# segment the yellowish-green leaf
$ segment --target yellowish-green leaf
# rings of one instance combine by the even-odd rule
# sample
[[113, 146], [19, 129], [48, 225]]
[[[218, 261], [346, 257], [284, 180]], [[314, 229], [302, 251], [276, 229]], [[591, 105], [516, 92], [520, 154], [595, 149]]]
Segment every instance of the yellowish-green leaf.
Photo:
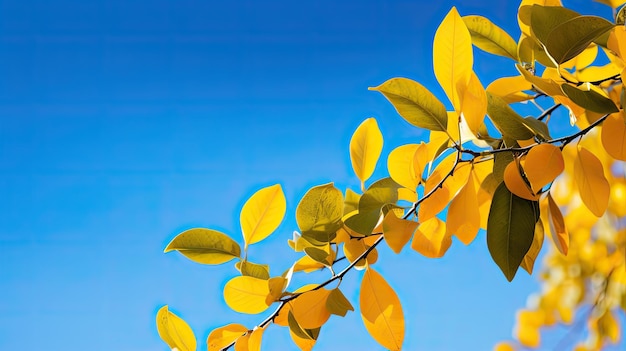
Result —
[[577, 185], [582, 201], [586, 206], [595, 216], [599, 217], [603, 215], [608, 205], [610, 190], [610, 186], [604, 174], [603, 167], [599, 159], [592, 153], [588, 150], [579, 146], [576, 158], [574, 160], [574, 180]]
[[392, 104], [399, 115], [412, 125], [422, 128], [437, 131], [447, 131], [447, 115], [445, 106], [427, 89], [420, 84], [412, 80], [405, 78], [392, 78], [379, 86], [368, 89], [381, 92]]
[[331, 290], [326, 303], [326, 309], [332, 314], [344, 317], [348, 311], [354, 311], [354, 307], [352, 306], [350, 302], [341, 291], [339, 288], [334, 288], [336, 289]]
[[617, 160], [626, 161], [626, 117], [623, 111], [620, 113], [616, 113], [609, 115], [602, 125], [601, 138], [604, 148], [609, 155]]
[[384, 178], [373, 183], [361, 197], [359, 203], [359, 207], [358, 214], [346, 219], [344, 222], [347, 227], [360, 234], [365, 235], [370, 235], [378, 223], [381, 218], [381, 208], [388, 204], [395, 204], [398, 200], [398, 189], [401, 186], [390, 178]]
[[532, 84], [526, 80], [523, 76], [515, 76], [513, 77], [503, 77], [495, 80], [486, 89], [490, 94], [498, 96], [504, 100], [508, 104], [524, 101], [531, 99], [533, 96], [524, 92], [532, 89]]
[[613, 113], [619, 111], [611, 99], [603, 96], [594, 90], [586, 89], [582, 86], [583, 89], [578, 88], [564, 82], [561, 86], [563, 93], [572, 101], [579, 106], [587, 110], [603, 114]]
[[383, 234], [388, 245], [395, 253], [399, 253], [406, 244], [410, 240], [418, 225], [418, 222], [398, 218], [393, 211], [389, 211], [384, 218], [383, 223]]
[[479, 207], [477, 197], [477, 192], [474, 186], [473, 176], [471, 172], [467, 182], [450, 203], [448, 210], [446, 222], [447, 222], [447, 232], [456, 236], [462, 242], [466, 245], [469, 245], [477, 235], [480, 228], [480, 218]]
[[345, 193], [344, 206], [343, 214], [344, 216], [354, 211], [358, 210], [358, 205], [360, 198], [360, 194], [358, 194], [352, 190], [351, 189], [347, 189]]
[[548, 35], [544, 44], [548, 53], [555, 63], [559, 65], [575, 57], [582, 52], [598, 37], [613, 27], [612, 23], [600, 17], [592, 16], [578, 16], [562, 23], [555, 27]]
[[456, 111], [460, 111], [461, 98], [458, 91], [459, 86], [463, 87], [467, 85], [471, 76], [473, 63], [472, 42], [470, 33], [455, 7], [453, 7], [446, 16], [436, 31], [433, 46], [433, 64], [435, 75], [437, 80], [452, 103]]
[[316, 186], [307, 191], [298, 205], [296, 211], [296, 220], [303, 236], [308, 238], [312, 236], [320, 242], [328, 242], [334, 238], [334, 234], [341, 226], [341, 220], [344, 209], [344, 200], [341, 191], [334, 187], [333, 183], [329, 183], [324, 185]]
[[364, 183], [372, 174], [375, 168], [383, 146], [383, 137], [380, 131], [377, 123], [374, 118], [369, 118], [362, 122], [354, 133], [350, 141], [350, 157], [353, 169], [355, 173], [360, 180], [362, 189], [364, 189]]
[[518, 114], [501, 98], [488, 92], [487, 93], [487, 98], [488, 102], [487, 113], [502, 135], [517, 140], [525, 140], [533, 138], [535, 134], [525, 123], [523, 118]]
[[539, 219], [535, 225], [535, 230], [534, 234], [533, 241], [530, 248], [524, 257], [520, 265], [520, 266], [530, 274], [532, 274], [535, 262], [543, 245], [545, 233], [542, 221]]
[[604, 4], [613, 8], [614, 9], [615, 9], [626, 3], [626, 1], [622, 0], [593, 0], [596, 2]]
[[[530, 16], [530, 23], [532, 35], [541, 43], [545, 45], [549, 35], [557, 26], [573, 18], [580, 16], [577, 12], [561, 6], [542, 6], [535, 4], [530, 9], [531, 13]], [[523, 12], [522, 8], [520, 8], [520, 12]]]
[[315, 261], [320, 263], [326, 266], [330, 266], [333, 262], [329, 262], [328, 258], [330, 257], [330, 245], [326, 244], [325, 246], [317, 247], [308, 247], [303, 250], [309, 257]]
[[196, 351], [196, 340], [193, 331], [185, 321], [173, 313], [169, 311], [168, 306], [166, 305], [159, 309], [156, 318], [157, 330], [160, 337], [171, 349], [176, 349], [180, 351]]
[[539, 207], [537, 202], [520, 198], [509, 191], [505, 184], [501, 183], [496, 190], [491, 204], [487, 227], [487, 242], [490, 253], [494, 261], [501, 269], [508, 281], [512, 281], [522, 261], [532, 244], [535, 230], [535, 226], [539, 217]]
[[526, 36], [531, 36], [531, 29], [530, 31], [532, 9], [532, 5], [549, 6], [562, 6], [561, 0], [522, 0], [519, 7], [518, 16], [518, 23], [521, 30]]
[[207, 339], [208, 351], [218, 351], [229, 345], [234, 341], [241, 337], [249, 330], [244, 326], [240, 324], [229, 324], [224, 326], [214, 329], [209, 335]]
[[330, 290], [322, 288], [321, 289], [305, 292], [297, 298], [291, 301], [291, 312], [300, 326], [304, 329], [314, 329], [322, 326], [330, 317], [330, 313], [326, 306], [326, 302], [330, 294]]
[[240, 271], [242, 275], [246, 276], [250, 276], [266, 280], [270, 278], [269, 271], [269, 265], [252, 263], [246, 260], [236, 262], [236, 268]]
[[452, 244], [451, 235], [447, 233], [445, 221], [444, 222], [437, 217], [432, 217], [432, 218], [420, 224], [413, 237], [411, 248], [428, 258], [441, 258]]
[[240, 220], [245, 246], [256, 243], [264, 239], [277, 229], [281, 222], [286, 212], [286, 200], [281, 186], [277, 184], [262, 189], [253, 194], [244, 205], [241, 212]]
[[404, 338], [405, 330], [404, 316], [400, 302], [395, 292], [379, 273], [368, 267], [365, 272], [361, 285], [360, 292], [360, 305], [361, 315], [367, 330], [372, 337], [381, 345], [387, 349], [394, 351], [401, 350]]
[[544, 143], [536, 146], [531, 149], [526, 156], [524, 166], [523, 166], [526, 177], [530, 183], [533, 194], [538, 194], [542, 188], [553, 181], [559, 175], [564, 171], [564, 160], [560, 149], [557, 147], [551, 144]]
[[266, 299], [269, 293], [268, 281], [248, 276], [239, 276], [233, 278], [227, 282], [224, 288], [224, 298], [227, 305], [236, 312], [251, 314], [256, 314], [264, 311], [270, 306], [266, 303]]
[[553, 199], [549, 192], [547, 196], [548, 206], [548, 213], [550, 230], [551, 232], [553, 241], [558, 250], [564, 255], [567, 255], [569, 246], [569, 234], [562, 214], [559, 208]]
[[[479, 129], [484, 124], [484, 120], [487, 110], [487, 98], [485, 90], [477, 76], [474, 72], [471, 72], [470, 78], [466, 86], [459, 86], [459, 91], [461, 99], [461, 111], [462, 116], [473, 135], [479, 135]], [[466, 142], [466, 138], [463, 138], [462, 142]]]
[[200, 228], [194, 228], [185, 231], [176, 236], [165, 248], [164, 252], [168, 252], [176, 250], [194, 262], [205, 264], [222, 264], [240, 256], [241, 249], [239, 245], [231, 238], [225, 234], [215, 230]]
[[516, 65], [516, 67], [523, 76], [529, 82], [536, 88], [542, 92], [548, 95], [553, 96], [563, 95], [560, 84], [556, 83], [551, 79], [539, 77], [534, 75], [520, 65]]
[[516, 61], [517, 61], [517, 45], [511, 36], [499, 27], [494, 24], [487, 18], [480, 16], [464, 16], [463, 20], [469, 31], [473, 44], [484, 51], [497, 55], [508, 57]]

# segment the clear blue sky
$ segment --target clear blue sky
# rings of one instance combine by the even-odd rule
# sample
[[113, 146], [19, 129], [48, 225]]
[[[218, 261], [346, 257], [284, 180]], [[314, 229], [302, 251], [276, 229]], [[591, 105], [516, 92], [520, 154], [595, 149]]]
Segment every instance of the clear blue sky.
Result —
[[[175, 253], [163, 254], [163, 248], [179, 231], [198, 226], [219, 229], [240, 240], [238, 215], [244, 200], [260, 187], [282, 183], [290, 212], [275, 235], [250, 249], [252, 260], [269, 263], [273, 274], [280, 274], [289, 264], [290, 255], [286, 242], [296, 228], [292, 210], [308, 187], [334, 180], [339, 188], [359, 187], [348, 158], [349, 137], [363, 119], [376, 116], [385, 137], [384, 154], [399, 145], [426, 137], [407, 125], [380, 95], [366, 90], [394, 76], [405, 76], [419, 81], [445, 100], [432, 72], [432, 39], [437, 26], [453, 4], [461, 14], [483, 14], [517, 38], [516, 1], [260, 1], [0, 0], [0, 350], [129, 351], [167, 350], [155, 331], [156, 310], [165, 303], [191, 325], [199, 340], [199, 350], [206, 350], [206, 338], [211, 328], [238, 321], [251, 327], [265, 317], [237, 315], [225, 306], [220, 293], [224, 283], [236, 273], [231, 263], [216, 267], [196, 265]], [[483, 232], [469, 248], [456, 241], [444, 259], [429, 261], [408, 249], [399, 256], [381, 247], [381, 264], [376, 266], [400, 295], [407, 320], [406, 350], [489, 350], [495, 342], [510, 337], [515, 311], [537, 287], [535, 278], [522, 272], [509, 284], [490, 259]], [[381, 349], [366, 333], [357, 312], [343, 319], [333, 317], [321, 333], [318, 350]], [[475, 69], [485, 85], [499, 74], [514, 74], [514, 68], [507, 59], [484, 61], [487, 56], [477, 52]], [[266, 334], [266, 350], [290, 349], [287, 330], [272, 326]], [[359, 303], [355, 288], [361, 272], [349, 273], [343, 286], [355, 306]], [[587, 1], [566, 1], [574, 7], [610, 16], [609, 8]], [[376, 174], [384, 175], [384, 161]], [[546, 339], [549, 348], [557, 341]]]

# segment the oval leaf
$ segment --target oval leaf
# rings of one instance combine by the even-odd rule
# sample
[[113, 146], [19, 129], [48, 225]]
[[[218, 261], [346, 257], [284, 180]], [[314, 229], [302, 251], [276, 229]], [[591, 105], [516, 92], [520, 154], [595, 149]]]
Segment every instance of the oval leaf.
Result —
[[176, 315], [168, 310], [168, 306], [166, 305], [159, 309], [156, 316], [157, 330], [160, 337], [171, 349], [177, 349], [181, 351], [196, 351], [196, 341], [195, 336], [192, 330], [186, 322]]
[[354, 133], [350, 141], [350, 155], [352, 166], [357, 177], [361, 180], [362, 188], [364, 183], [373, 173], [382, 149], [383, 143], [383, 138], [375, 118], [369, 118], [362, 122]]
[[564, 171], [564, 160], [560, 148], [550, 144], [545, 143], [536, 146], [531, 149], [526, 156], [524, 166], [524, 170], [526, 177], [530, 183], [533, 193], [538, 194], [542, 188], [553, 181], [559, 175]]
[[602, 124], [601, 138], [603, 147], [609, 155], [617, 160], [626, 161], [626, 116], [623, 111], [622, 113], [611, 114]]
[[427, 89], [415, 81], [405, 78], [393, 78], [378, 86], [368, 89], [381, 92], [391, 103], [401, 117], [411, 124], [420, 128], [445, 132], [447, 129], [447, 114], [445, 106]]
[[515, 76], [513, 77], [502, 77], [492, 82], [486, 89], [488, 92], [501, 98], [508, 104], [524, 101], [532, 99], [532, 95], [526, 93], [523, 91], [528, 91], [532, 89], [532, 84], [526, 80], [523, 76]]
[[472, 42], [475, 46], [487, 52], [497, 55], [508, 57], [516, 61], [517, 61], [517, 44], [510, 35], [486, 18], [481, 16], [463, 16], [463, 20], [471, 36]]
[[399, 218], [395, 215], [394, 211], [388, 211], [383, 220], [383, 234], [388, 245], [395, 253], [399, 253], [413, 235], [419, 223], [412, 221]]
[[452, 241], [450, 234], [447, 233], [445, 222], [436, 217], [434, 217], [420, 224], [413, 237], [411, 248], [428, 258], [439, 258], [443, 256], [451, 245]]
[[330, 313], [326, 307], [327, 300], [330, 294], [330, 290], [322, 288], [320, 289], [306, 292], [291, 301], [291, 312], [300, 326], [304, 329], [314, 329], [322, 326], [330, 317]]
[[574, 160], [574, 179], [577, 185], [582, 201], [586, 206], [595, 216], [599, 217], [603, 215], [608, 205], [610, 190], [610, 186], [604, 175], [603, 167], [599, 159], [589, 151], [582, 147], [578, 148], [577, 156]]
[[217, 351], [221, 350], [225, 347], [233, 342], [248, 332], [248, 329], [244, 326], [240, 324], [229, 324], [224, 326], [214, 329], [209, 335], [207, 339], [208, 351]]
[[511, 193], [503, 182], [496, 188], [491, 205], [487, 227], [487, 240], [488, 248], [493, 259], [509, 281], [513, 279], [522, 261], [532, 244], [534, 236], [535, 226], [539, 217], [539, 207], [537, 202], [521, 198]]
[[578, 16], [562, 23], [555, 27], [549, 34], [544, 42], [546, 50], [557, 66], [568, 61], [584, 51], [595, 39], [613, 27], [612, 23], [600, 17], [592, 16]]
[[227, 282], [224, 288], [224, 298], [227, 305], [236, 312], [251, 314], [256, 314], [264, 311], [270, 306], [266, 303], [266, 299], [270, 292], [269, 293], [268, 281], [249, 276], [239, 276], [233, 278]]
[[522, 173], [520, 169], [520, 166], [517, 160], [513, 160], [505, 169], [504, 174], [504, 182], [508, 190], [517, 196], [529, 200], [537, 200], [538, 196], [533, 192], [530, 186], [527, 181], [522, 177]]
[[360, 290], [360, 305], [361, 315], [366, 328], [369, 333], [379, 344], [388, 349], [394, 351], [401, 350], [404, 338], [405, 328], [404, 316], [400, 302], [395, 292], [388, 284], [381, 275], [368, 266], [363, 277]]
[[460, 111], [460, 98], [458, 90], [458, 86], [466, 86], [470, 78], [472, 71], [473, 62], [472, 43], [470, 33], [459, 14], [456, 8], [453, 6], [436, 31], [433, 44], [433, 67], [437, 80], [452, 103], [456, 111]]
[[296, 209], [296, 221], [300, 229], [303, 234], [309, 232], [333, 233], [341, 227], [341, 220], [344, 209], [344, 201], [342, 192], [335, 187], [332, 182], [324, 185], [316, 186], [308, 190], [301, 200]]
[[281, 186], [277, 184], [259, 190], [245, 203], [242, 209], [240, 217], [240, 222], [246, 247], [264, 239], [277, 229], [281, 222], [286, 212], [286, 200]]
[[250, 276], [266, 280], [270, 278], [269, 271], [269, 265], [263, 264], [258, 264], [250, 262], [246, 260], [236, 262], [236, 268], [240, 271], [242, 275], [246, 276]]
[[241, 250], [239, 245], [231, 238], [225, 234], [215, 230], [200, 228], [194, 228], [185, 231], [176, 236], [165, 248], [164, 252], [168, 252], [176, 250], [194, 262], [205, 264], [219, 264], [227, 262], [235, 258], [240, 257]]
[[390, 177], [397, 183], [409, 189], [415, 190], [420, 182], [422, 170], [414, 168], [414, 161], [418, 148], [422, 150], [423, 153], [427, 153], [427, 148], [426, 144], [407, 144], [395, 148], [389, 155], [387, 165]]
[[561, 87], [565, 95], [572, 101], [579, 106], [591, 111], [603, 114], [618, 112], [618, 109], [613, 101], [592, 90], [582, 90], [566, 83], [561, 85]]

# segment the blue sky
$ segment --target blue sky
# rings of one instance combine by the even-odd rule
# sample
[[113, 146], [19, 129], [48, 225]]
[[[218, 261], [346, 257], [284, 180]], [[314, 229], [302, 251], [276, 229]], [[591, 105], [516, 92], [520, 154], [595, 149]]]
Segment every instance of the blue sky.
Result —
[[[307, 188], [333, 180], [340, 189], [359, 187], [349, 162], [348, 145], [351, 134], [364, 118], [376, 117], [385, 138], [384, 155], [400, 144], [422, 140], [426, 135], [405, 123], [381, 95], [366, 89], [395, 76], [415, 78], [445, 100], [432, 72], [432, 38], [440, 21], [454, 4], [462, 15], [482, 14], [517, 37], [516, 2], [420, 1], [140, 1], [0, 0], [0, 331], [0, 350], [167, 350], [156, 334], [154, 319], [157, 309], [166, 303], [192, 326], [203, 350], [209, 330], [234, 321], [253, 326], [265, 317], [240, 315], [227, 309], [220, 294], [224, 283], [236, 273], [232, 263], [215, 267], [196, 265], [175, 253], [163, 254], [163, 248], [178, 232], [195, 226], [222, 230], [241, 242], [238, 214], [246, 198], [263, 186], [282, 183], [290, 212], [274, 236], [250, 248], [251, 260], [269, 264], [273, 274], [280, 274], [294, 257], [286, 243], [296, 226], [292, 212]], [[375, 265], [401, 297], [407, 319], [406, 350], [487, 350], [499, 340], [510, 338], [515, 311], [537, 287], [535, 278], [522, 272], [509, 284], [490, 259], [483, 232], [469, 248], [456, 241], [444, 259], [426, 259], [408, 249], [398, 256], [381, 247], [381, 264]], [[381, 349], [367, 334], [357, 312], [342, 319], [334, 317], [323, 330], [317, 349]], [[511, 62], [476, 52], [475, 69], [485, 85], [498, 75], [515, 73]], [[288, 349], [291, 345], [286, 330], [273, 326], [266, 334], [265, 349]], [[610, 8], [586, 1], [565, 2], [576, 9], [610, 16]], [[359, 272], [349, 273], [342, 286], [356, 307]], [[375, 175], [384, 176], [384, 162], [380, 164]], [[559, 341], [547, 339], [548, 348]]]

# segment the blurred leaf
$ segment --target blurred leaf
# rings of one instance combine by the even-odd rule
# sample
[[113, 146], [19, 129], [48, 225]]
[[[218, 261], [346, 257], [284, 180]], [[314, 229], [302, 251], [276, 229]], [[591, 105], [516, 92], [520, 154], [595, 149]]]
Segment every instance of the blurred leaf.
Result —
[[168, 310], [168, 306], [166, 305], [159, 309], [156, 318], [157, 330], [160, 337], [171, 349], [177, 349], [181, 351], [195, 351], [197, 346], [195, 336], [192, 330], [184, 320]]
[[486, 89], [489, 93], [500, 97], [505, 102], [508, 104], [529, 100], [533, 96], [524, 92], [532, 90], [532, 84], [526, 80], [523, 76], [515, 76], [513, 77], [501, 77], [492, 82]]
[[239, 245], [231, 238], [225, 234], [214, 230], [201, 228], [194, 228], [185, 231], [176, 236], [165, 248], [164, 252], [169, 252], [175, 250], [179, 252], [194, 262], [205, 264], [222, 264], [240, 256], [241, 249]]
[[256, 243], [264, 239], [277, 229], [281, 222], [286, 212], [286, 200], [281, 186], [277, 184], [259, 190], [248, 199], [241, 210], [240, 220], [245, 246]]
[[535, 262], [538, 256], [543, 245], [544, 239], [544, 228], [540, 218], [535, 225], [534, 237], [530, 248], [524, 257], [520, 265], [520, 266], [530, 274], [532, 274]]
[[608, 205], [610, 190], [610, 186], [604, 175], [603, 167], [599, 159], [592, 153], [586, 149], [579, 146], [576, 158], [574, 160], [574, 180], [577, 185], [582, 201], [586, 206], [595, 216], [600, 217], [603, 215]]

